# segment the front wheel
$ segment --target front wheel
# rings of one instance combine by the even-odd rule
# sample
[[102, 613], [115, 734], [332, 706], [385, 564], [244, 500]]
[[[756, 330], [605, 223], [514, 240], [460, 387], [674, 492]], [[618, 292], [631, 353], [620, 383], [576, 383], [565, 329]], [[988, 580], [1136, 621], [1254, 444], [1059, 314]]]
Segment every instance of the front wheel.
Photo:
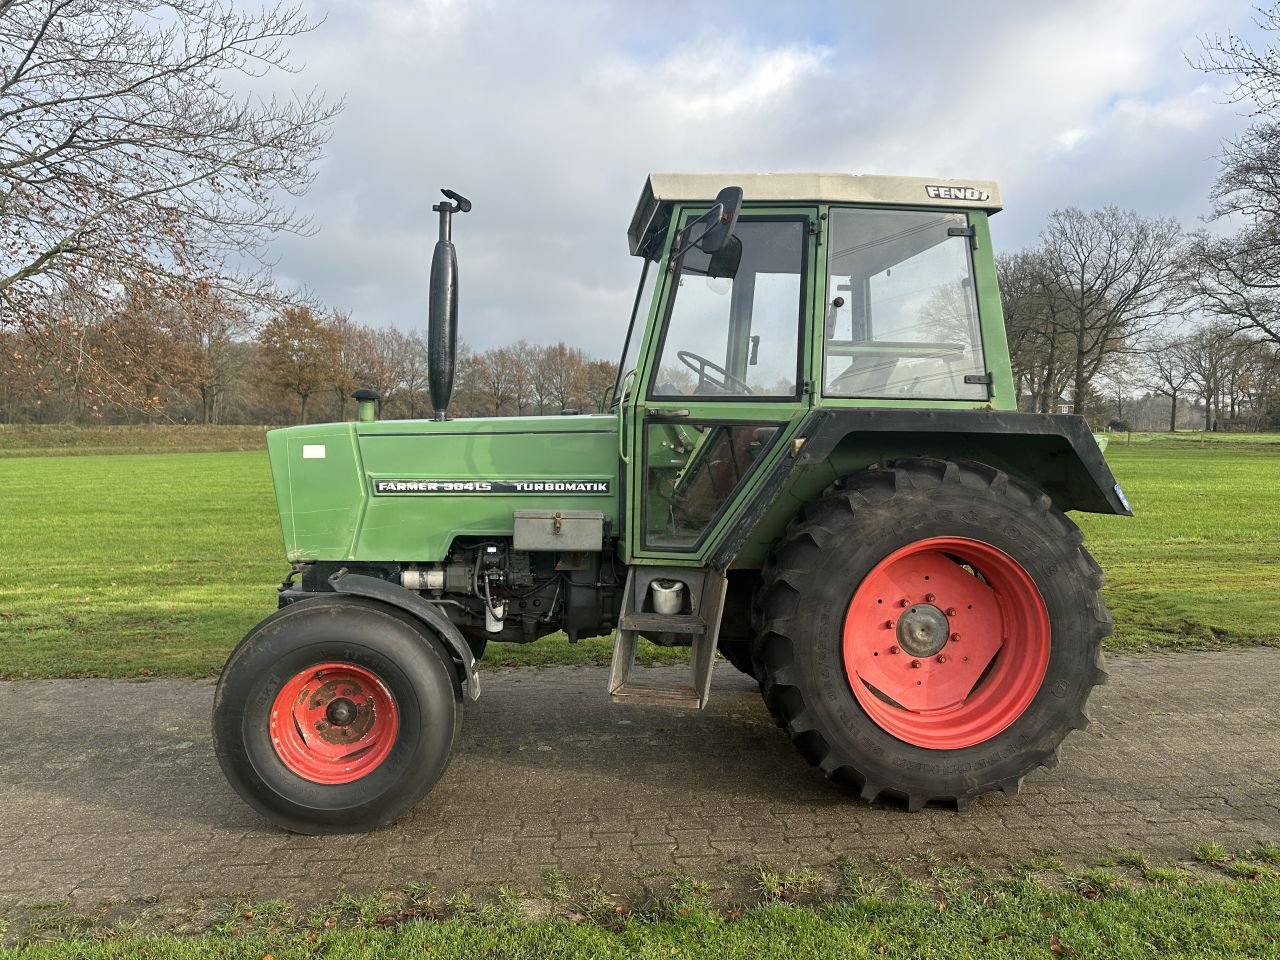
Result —
[[444, 772], [461, 719], [461, 695], [452, 664], [442, 645], [411, 619], [373, 600], [335, 595], [291, 604], [256, 626], [234, 651], [223, 670], [215, 692], [213, 726], [216, 753], [226, 777], [242, 798], [269, 820], [294, 833], [319, 834], [365, 831], [399, 818], [425, 795]]
[[818, 502], [793, 524], [764, 571], [757, 655], [767, 705], [804, 756], [835, 781], [849, 785], [869, 800], [883, 794], [899, 797], [913, 810], [931, 801], [950, 801], [961, 807], [993, 788], [1012, 794], [1030, 770], [1055, 763], [1057, 747], [1070, 731], [1087, 725], [1083, 708], [1094, 685], [1102, 681], [1100, 641], [1111, 630], [1111, 619], [1098, 594], [1102, 573], [1083, 548], [1080, 531], [1039, 492], [997, 470], [979, 464], [910, 460], [853, 477]]

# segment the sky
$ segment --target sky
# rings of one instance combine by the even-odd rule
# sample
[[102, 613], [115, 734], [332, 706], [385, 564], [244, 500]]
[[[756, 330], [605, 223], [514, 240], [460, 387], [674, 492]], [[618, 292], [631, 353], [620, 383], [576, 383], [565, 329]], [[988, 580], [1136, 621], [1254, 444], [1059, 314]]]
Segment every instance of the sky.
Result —
[[425, 330], [429, 267], [440, 187], [451, 187], [473, 200], [473, 212], [454, 218], [460, 271], [460, 337], [479, 350], [521, 339], [534, 343], [567, 342], [609, 359], [619, 354], [641, 264], [627, 255], [626, 228], [648, 171], [838, 171], [997, 180], [1006, 206], [991, 224], [998, 251], [1033, 245], [1047, 214], [1058, 207], [1116, 205], [1200, 226], [1221, 142], [1247, 125], [1242, 106], [1229, 103], [1223, 81], [1193, 68], [1204, 35], [1253, 32], [1251, 4], [1229, 0], [1083, 0], [1059, 2], [771, 2], [550, 2], [546, 0], [303, 0], [320, 26], [291, 44], [299, 70], [288, 83], [346, 100], [314, 185], [298, 205], [318, 229], [309, 237], [282, 236], [272, 245], [277, 277], [366, 324]]

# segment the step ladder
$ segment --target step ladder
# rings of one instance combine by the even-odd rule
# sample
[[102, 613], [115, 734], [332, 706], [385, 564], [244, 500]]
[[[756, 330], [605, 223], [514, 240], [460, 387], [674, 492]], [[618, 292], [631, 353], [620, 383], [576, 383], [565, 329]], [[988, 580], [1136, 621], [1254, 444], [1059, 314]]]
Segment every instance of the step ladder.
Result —
[[[614, 702], [702, 709], [707, 704], [727, 581], [726, 575], [715, 570], [679, 567], [631, 566], [623, 595], [622, 613], [616, 629], [609, 684], [609, 692]], [[642, 634], [682, 634], [690, 639], [689, 679], [683, 683], [660, 682], [645, 676], [646, 671], [637, 671], [635, 667], [636, 650]], [[685, 584], [683, 611], [676, 614], [660, 614], [650, 609], [651, 586], [655, 580], [674, 580]]]

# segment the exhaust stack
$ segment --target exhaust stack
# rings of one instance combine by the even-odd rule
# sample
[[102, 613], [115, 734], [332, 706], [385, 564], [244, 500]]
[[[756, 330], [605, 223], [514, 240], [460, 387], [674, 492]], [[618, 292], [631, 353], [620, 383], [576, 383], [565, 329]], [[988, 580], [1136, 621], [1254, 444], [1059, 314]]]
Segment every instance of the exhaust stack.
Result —
[[467, 213], [473, 206], [468, 199], [449, 189], [442, 189], [443, 195], [454, 203], [441, 202], [431, 208], [439, 214], [439, 238], [433, 252], [430, 277], [428, 339], [428, 372], [431, 400], [436, 421], [444, 421], [452, 392], [456, 354], [458, 293], [458, 272], [456, 251], [451, 239], [451, 219], [454, 212]]

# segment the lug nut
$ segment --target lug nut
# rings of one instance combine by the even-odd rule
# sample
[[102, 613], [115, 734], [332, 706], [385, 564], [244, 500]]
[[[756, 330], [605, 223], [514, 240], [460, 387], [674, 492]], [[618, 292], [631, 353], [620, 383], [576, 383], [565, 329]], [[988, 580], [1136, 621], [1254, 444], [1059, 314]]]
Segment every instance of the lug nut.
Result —
[[908, 598], [904, 598], [899, 601], [899, 606], [905, 608], [910, 606], [910, 602]]
[[944, 655], [939, 655], [936, 659], [939, 664], [943, 664], [947, 662], [947, 657]]
[[917, 659], [913, 659], [910, 665], [912, 669], [917, 669], [922, 666], [921, 661]]
[[890, 620], [886, 620], [883, 626], [887, 629], [891, 629], [894, 625], [894, 621]]
[[958, 642], [961, 638], [959, 633], [952, 633], [949, 639], [953, 642]]
[[888, 652], [892, 655], [896, 655], [900, 652], [898, 646], [895, 645], [890, 647]]
[[935, 599], [935, 595], [931, 593], [927, 593], [924, 598], [926, 602], [932, 603]]
[[945, 612], [947, 616], [955, 616], [957, 612], [954, 607], [948, 607]]

